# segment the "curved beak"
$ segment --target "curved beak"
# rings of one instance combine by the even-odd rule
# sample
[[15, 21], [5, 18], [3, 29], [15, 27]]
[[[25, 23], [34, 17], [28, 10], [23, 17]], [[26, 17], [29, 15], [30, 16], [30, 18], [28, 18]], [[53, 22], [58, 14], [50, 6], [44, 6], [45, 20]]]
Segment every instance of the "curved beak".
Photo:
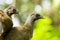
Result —
[[16, 14], [20, 13], [18, 12], [20, 11], [16, 11]]
[[44, 19], [44, 17], [42, 16], [40, 16], [40, 19]]

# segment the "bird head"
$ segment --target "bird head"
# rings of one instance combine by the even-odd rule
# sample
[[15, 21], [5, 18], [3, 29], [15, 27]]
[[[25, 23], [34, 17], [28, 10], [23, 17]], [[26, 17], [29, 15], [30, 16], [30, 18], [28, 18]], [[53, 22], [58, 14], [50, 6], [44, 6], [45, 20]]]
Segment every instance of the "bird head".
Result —
[[44, 17], [39, 14], [34, 14], [36, 13], [30, 15], [30, 16], [32, 19], [32, 21], [35, 21], [39, 19], [44, 19], [42, 18]]
[[15, 9], [17, 8], [13, 6], [11, 6], [7, 8], [6, 7], [5, 12], [10, 16], [13, 14], [17, 14], [19, 12]]
[[24, 25], [30, 24], [28, 25], [33, 25], [35, 21], [39, 19], [43, 19], [43, 18], [40, 14], [32, 13], [34, 14], [30, 14], [27, 19]]

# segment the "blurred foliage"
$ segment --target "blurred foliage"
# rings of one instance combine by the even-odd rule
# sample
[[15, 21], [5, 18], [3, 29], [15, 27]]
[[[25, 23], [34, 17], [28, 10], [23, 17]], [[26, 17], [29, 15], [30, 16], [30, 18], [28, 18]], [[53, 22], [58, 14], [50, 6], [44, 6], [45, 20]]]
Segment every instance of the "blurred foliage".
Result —
[[10, 4], [5, 4], [4, 7], [4, 9], [8, 7], [9, 5]]

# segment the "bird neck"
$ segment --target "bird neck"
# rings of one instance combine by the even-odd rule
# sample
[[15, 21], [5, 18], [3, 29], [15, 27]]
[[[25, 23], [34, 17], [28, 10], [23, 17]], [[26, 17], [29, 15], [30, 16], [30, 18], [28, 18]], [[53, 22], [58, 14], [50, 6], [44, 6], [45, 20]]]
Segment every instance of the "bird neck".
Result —
[[28, 18], [25, 23], [24, 25], [26, 29], [27, 28], [29, 30], [33, 29], [34, 22], [33, 22], [32, 18]]
[[28, 17], [28, 18], [25, 23], [24, 25], [26, 25], [26, 24], [30, 26], [33, 26], [33, 22], [34, 23], [32, 18]]

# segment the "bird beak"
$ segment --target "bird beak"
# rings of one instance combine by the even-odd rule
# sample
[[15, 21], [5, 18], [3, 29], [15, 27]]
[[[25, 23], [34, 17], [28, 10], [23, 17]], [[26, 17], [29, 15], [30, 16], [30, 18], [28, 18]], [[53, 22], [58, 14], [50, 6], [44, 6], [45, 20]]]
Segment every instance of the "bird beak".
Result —
[[13, 12], [14, 14], [18, 14], [20, 12], [14, 9]]
[[18, 11], [15, 13], [18, 14], [20, 12]]
[[39, 16], [33, 21], [40, 19], [44, 19], [44, 17], [40, 15], [41, 16]]
[[40, 16], [40, 19], [44, 19], [44, 17], [42, 16]]
[[40, 16], [37, 17], [37, 19], [44, 19], [44, 17], [40, 15]]

